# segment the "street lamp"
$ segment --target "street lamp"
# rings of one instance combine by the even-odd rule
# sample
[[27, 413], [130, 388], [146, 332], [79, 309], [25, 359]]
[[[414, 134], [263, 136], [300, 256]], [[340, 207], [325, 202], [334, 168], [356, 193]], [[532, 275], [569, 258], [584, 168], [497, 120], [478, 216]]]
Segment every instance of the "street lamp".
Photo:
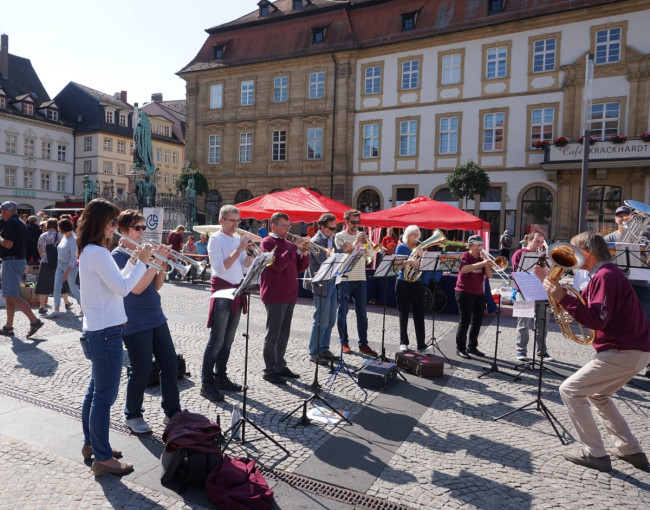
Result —
[[590, 124], [592, 96], [592, 89], [594, 65], [594, 55], [589, 53], [586, 57], [585, 82], [583, 100], [583, 113], [582, 117], [583, 139], [583, 152], [581, 176], [580, 199], [580, 214], [578, 226], [578, 233], [584, 232], [586, 228], [587, 192], [587, 188], [589, 164], [589, 158], [591, 135]]

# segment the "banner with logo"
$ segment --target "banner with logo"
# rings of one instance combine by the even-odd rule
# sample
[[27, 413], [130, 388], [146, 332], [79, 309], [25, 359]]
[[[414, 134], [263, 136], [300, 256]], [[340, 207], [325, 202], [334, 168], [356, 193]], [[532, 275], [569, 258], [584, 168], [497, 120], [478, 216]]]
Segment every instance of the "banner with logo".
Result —
[[145, 224], [147, 228], [143, 236], [143, 242], [147, 242], [162, 243], [164, 216], [164, 208], [156, 208], [146, 207], [142, 209], [145, 220]]

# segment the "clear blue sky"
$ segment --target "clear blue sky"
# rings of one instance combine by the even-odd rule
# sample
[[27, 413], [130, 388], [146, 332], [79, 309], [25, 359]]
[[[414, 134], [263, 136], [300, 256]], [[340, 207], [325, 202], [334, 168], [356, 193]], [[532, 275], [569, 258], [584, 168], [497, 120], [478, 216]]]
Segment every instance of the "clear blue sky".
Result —
[[110, 94], [122, 90], [128, 91], [128, 102], [141, 104], [150, 101], [151, 93], [162, 92], [165, 100], [185, 99], [185, 81], [174, 74], [195, 57], [207, 36], [205, 29], [231, 21], [257, 9], [257, 0], [112, 0], [108, 2], [89, 0], [32, 0], [25, 3], [16, 1], [4, 2], [0, 19], [0, 33], [9, 35], [9, 53], [30, 59], [49, 95], [53, 97], [71, 80]]

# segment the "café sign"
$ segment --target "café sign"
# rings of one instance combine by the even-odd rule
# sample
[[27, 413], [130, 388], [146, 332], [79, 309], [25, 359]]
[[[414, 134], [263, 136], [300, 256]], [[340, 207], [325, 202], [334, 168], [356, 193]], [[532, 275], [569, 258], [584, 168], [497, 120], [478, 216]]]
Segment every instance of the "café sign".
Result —
[[36, 198], [36, 192], [34, 191], [22, 190], [18, 190], [14, 189], [13, 192], [13, 196], [20, 197]]
[[[589, 155], [589, 160], [629, 159], [650, 158], [650, 142], [646, 142], [642, 140], [628, 140], [624, 143], [614, 143], [610, 141], [597, 142], [590, 146]], [[583, 160], [583, 143], [573, 142], [561, 147], [553, 145], [548, 146], [549, 151], [548, 162], [569, 161]]]

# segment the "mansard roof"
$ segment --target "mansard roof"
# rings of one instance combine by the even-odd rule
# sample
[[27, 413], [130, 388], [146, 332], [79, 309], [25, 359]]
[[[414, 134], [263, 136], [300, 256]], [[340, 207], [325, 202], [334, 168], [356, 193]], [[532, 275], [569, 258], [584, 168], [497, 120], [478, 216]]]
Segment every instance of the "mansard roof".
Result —
[[111, 106], [117, 109], [131, 111], [133, 111], [133, 106], [116, 98], [113, 96], [84, 85], [74, 82], [69, 83], [80, 89], [97, 100], [101, 106]]
[[30, 93], [37, 103], [41, 103], [50, 100], [50, 98], [42, 84], [29, 59], [9, 54], [8, 59], [9, 68], [8, 77], [5, 77], [0, 74], [0, 84], [4, 89], [9, 97], [15, 98]]

